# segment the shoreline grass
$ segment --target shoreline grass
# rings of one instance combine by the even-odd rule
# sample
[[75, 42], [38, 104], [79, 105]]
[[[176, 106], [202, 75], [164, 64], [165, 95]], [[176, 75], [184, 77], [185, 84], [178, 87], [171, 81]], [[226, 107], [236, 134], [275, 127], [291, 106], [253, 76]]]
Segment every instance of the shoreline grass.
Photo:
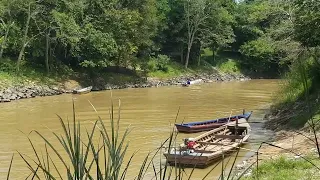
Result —
[[[290, 179], [291, 180], [296, 180], [305, 179], [316, 180], [320, 178], [319, 170], [314, 166], [308, 162], [301, 158], [290, 158], [283, 156], [281, 156], [277, 158], [272, 160], [267, 160], [260, 164], [258, 169], [254, 168], [251, 174], [251, 175], [241, 178], [244, 180], [253, 180], [257, 179], [257, 177], [262, 180], [266, 179], [267, 180], [271, 179], [284, 180]], [[311, 161], [315, 164], [319, 166], [320, 166], [320, 161], [317, 157], [309, 155], [306, 158]]]

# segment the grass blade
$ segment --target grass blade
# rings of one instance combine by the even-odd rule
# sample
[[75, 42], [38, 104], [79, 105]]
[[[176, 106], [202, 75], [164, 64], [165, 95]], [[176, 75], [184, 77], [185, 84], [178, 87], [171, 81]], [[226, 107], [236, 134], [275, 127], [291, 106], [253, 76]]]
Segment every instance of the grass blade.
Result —
[[11, 159], [8, 171], [7, 176], [7, 180], [9, 180], [11, 169], [13, 161], [14, 155], [15, 154], [13, 154]]

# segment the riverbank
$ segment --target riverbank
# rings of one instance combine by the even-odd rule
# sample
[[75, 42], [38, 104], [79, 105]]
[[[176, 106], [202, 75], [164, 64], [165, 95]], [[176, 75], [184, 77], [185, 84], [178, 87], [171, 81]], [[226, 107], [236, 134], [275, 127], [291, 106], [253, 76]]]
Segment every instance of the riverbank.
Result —
[[[269, 112], [265, 116], [265, 128], [268, 129], [273, 130], [275, 134], [273, 138], [268, 141], [270, 142], [263, 143], [259, 151], [259, 165], [258, 172], [256, 166], [257, 156], [254, 155], [236, 166], [236, 172], [238, 175], [247, 169], [247, 172], [245, 173], [246, 179], [254, 179], [257, 174], [266, 178], [263, 179], [273, 179], [279, 177], [285, 177], [290, 178], [293, 170], [296, 166], [296, 164], [302, 164], [308, 166], [307, 168], [303, 169], [297, 167], [294, 171], [295, 179], [299, 179], [301, 177], [305, 178], [309, 176], [311, 177], [306, 179], [319, 179], [320, 174], [317, 168], [304, 159], [308, 159], [319, 167], [320, 167], [320, 161], [317, 149], [315, 136], [310, 125], [312, 125], [311, 119], [313, 119], [317, 136], [318, 138], [320, 136], [319, 127], [319, 116], [320, 104], [318, 103], [319, 99], [319, 91], [315, 88], [306, 101], [304, 98], [297, 98], [296, 101], [287, 101], [279, 100], [271, 107]], [[286, 164], [292, 167], [285, 167]], [[250, 167], [251, 163], [254, 166]], [[282, 166], [278, 164], [285, 164]]]
[[86, 86], [93, 86], [93, 91], [99, 91], [115, 89], [136, 88], [144, 88], [166, 86], [175, 86], [180, 85], [184, 83], [188, 80], [202, 79], [204, 83], [218, 82], [233, 81], [243, 81], [251, 79], [241, 74], [226, 73], [215, 71], [212, 72], [203, 72], [191, 73], [180, 75], [176, 77], [166, 78], [159, 78], [155, 77], [141, 78], [138, 77], [127, 79], [118, 80], [116, 79], [109, 81], [102, 77], [97, 77], [93, 79], [87, 78], [82, 78], [66, 79], [59, 81], [54, 82], [46, 83], [46, 81], [34, 81], [26, 79], [18, 83], [1, 83], [0, 94], [0, 102], [10, 102], [16, 100], [28, 98], [33, 98], [39, 96], [46, 96], [59, 95], [65, 93], [72, 93], [72, 90], [78, 88], [82, 88]]
[[[264, 179], [277, 179], [277, 177], [281, 177], [285, 179], [294, 175], [295, 179], [299, 179], [299, 177], [306, 177], [307, 173], [312, 179], [316, 179], [320, 177], [320, 174], [316, 167], [310, 164], [309, 160], [318, 166], [320, 165], [320, 161], [317, 154], [317, 149], [315, 145], [311, 140], [314, 139], [314, 135], [311, 133], [307, 133], [303, 131], [294, 132], [284, 131], [280, 131], [275, 134], [275, 138], [273, 142], [266, 142], [270, 144], [263, 144], [259, 150], [258, 163], [259, 167], [257, 173], [257, 156], [255, 155], [244, 161], [236, 166], [235, 172], [238, 176], [245, 171], [244, 175], [244, 179], [255, 179], [255, 176], [258, 175]], [[308, 167], [302, 168], [294, 164], [302, 164]], [[290, 167], [286, 167], [287, 164]]]

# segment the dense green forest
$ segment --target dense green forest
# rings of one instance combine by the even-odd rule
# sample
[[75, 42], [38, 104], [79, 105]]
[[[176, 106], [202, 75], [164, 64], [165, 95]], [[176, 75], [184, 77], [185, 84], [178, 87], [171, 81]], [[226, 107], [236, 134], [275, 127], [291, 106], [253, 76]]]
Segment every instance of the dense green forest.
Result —
[[[45, 72], [58, 72], [66, 68], [91, 72], [103, 71], [107, 67], [122, 67], [136, 70], [161, 71], [166, 71], [168, 64], [173, 62], [182, 64], [185, 68], [209, 64], [215, 66], [223, 56], [234, 57], [237, 66], [250, 72], [278, 74], [289, 70], [291, 65], [303, 54], [315, 58], [314, 64], [320, 62], [316, 60], [320, 38], [320, 2], [311, 0], [183, 0], [0, 0], [0, 47], [1, 71], [13, 71], [18, 72], [26, 66]], [[205, 56], [207, 51], [211, 56]]]

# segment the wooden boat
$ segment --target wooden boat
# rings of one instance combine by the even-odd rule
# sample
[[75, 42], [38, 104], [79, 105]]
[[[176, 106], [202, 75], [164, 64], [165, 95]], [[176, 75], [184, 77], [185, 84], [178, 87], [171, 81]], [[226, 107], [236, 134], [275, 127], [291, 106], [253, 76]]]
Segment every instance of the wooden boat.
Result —
[[[235, 149], [240, 147], [243, 143], [247, 141], [250, 135], [251, 128], [246, 119], [242, 118], [232, 122], [213, 130], [207, 132], [195, 138], [185, 139], [185, 142], [177, 148], [171, 148], [164, 152], [164, 156], [166, 157], [167, 161], [170, 165], [175, 165], [180, 164], [184, 166], [197, 167], [203, 168], [217, 161], [221, 158], [223, 154], [226, 155], [232, 153]], [[192, 147], [188, 146], [191, 144]]]
[[217, 128], [225, 124], [229, 121], [234, 121], [237, 119], [243, 118], [247, 120], [249, 120], [250, 117], [252, 113], [252, 111], [250, 112], [246, 112], [248, 113], [243, 112], [243, 114], [234, 116], [221, 118], [219, 119], [209, 120], [205, 121], [188, 123], [180, 124], [175, 124], [176, 127], [179, 132], [188, 133], [193, 133], [198, 132], [211, 130], [215, 128]]
[[189, 80], [185, 83], [181, 85], [183, 86], [189, 86], [193, 84], [197, 84], [202, 82], [202, 79], [198, 79], [196, 80], [191, 81]]
[[88, 93], [92, 90], [92, 86], [90, 86], [88, 87], [76, 90], [73, 90], [73, 93], [76, 94], [83, 94]]

